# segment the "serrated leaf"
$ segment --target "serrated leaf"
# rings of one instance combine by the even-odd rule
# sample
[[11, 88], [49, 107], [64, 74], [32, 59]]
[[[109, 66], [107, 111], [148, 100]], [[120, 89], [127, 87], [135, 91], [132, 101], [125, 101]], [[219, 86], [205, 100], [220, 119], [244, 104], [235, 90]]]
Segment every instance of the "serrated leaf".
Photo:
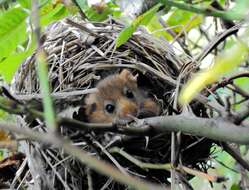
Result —
[[162, 4], [158, 4], [154, 6], [149, 10], [135, 19], [131, 24], [120, 32], [115, 42], [115, 46], [118, 47], [119, 47], [124, 44], [124, 43], [128, 41], [128, 40], [136, 30], [139, 25], [147, 25], [156, 13], [161, 5]]
[[3, 76], [4, 80], [8, 83], [10, 83], [15, 73], [19, 66], [26, 58], [32, 54], [34, 48], [30, 48], [28, 51], [17, 53], [15, 53], [10, 56], [4, 60], [5, 61], [0, 62], [0, 74]]

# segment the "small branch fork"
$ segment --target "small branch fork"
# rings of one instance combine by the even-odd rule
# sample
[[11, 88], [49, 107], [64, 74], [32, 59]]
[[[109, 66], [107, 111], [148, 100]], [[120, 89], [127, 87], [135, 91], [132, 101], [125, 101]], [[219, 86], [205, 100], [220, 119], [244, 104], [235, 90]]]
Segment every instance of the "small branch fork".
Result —
[[[216, 91], [217, 89], [226, 87], [234, 92], [236, 92], [236, 94], [241, 95], [244, 99], [244, 101], [247, 101], [249, 98], [249, 93], [241, 88], [234, 84], [234, 80], [242, 78], [249, 78], [249, 73], [248, 71], [244, 71], [235, 74], [227, 78], [224, 78], [223, 80], [216, 84], [212, 85], [212, 87], [208, 89], [208, 93], [212, 93]], [[236, 113], [231, 114], [231, 110], [228, 110], [229, 114], [229, 120], [236, 125], [241, 125], [244, 120], [249, 117], [249, 104], [247, 103], [244, 104], [247, 106], [243, 106], [246, 108], [243, 108]]]
[[249, 73], [248, 71], [244, 71], [244, 72], [237, 73], [228, 78], [223, 79], [222, 81], [214, 85], [210, 88], [210, 92], [211, 91], [213, 92], [219, 88], [222, 88], [229, 84], [233, 84], [233, 82], [236, 78], [237, 79], [245, 77], [249, 78]]

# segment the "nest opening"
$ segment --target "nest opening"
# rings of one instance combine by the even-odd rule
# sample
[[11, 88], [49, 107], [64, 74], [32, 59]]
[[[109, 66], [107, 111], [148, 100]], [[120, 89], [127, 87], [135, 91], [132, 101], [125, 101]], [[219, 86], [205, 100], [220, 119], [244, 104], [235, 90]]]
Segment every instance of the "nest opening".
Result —
[[[147, 90], [161, 102], [162, 106], [162, 111], [161, 115], [170, 115], [179, 113], [173, 108], [173, 104], [176, 88], [172, 83], [176, 80], [187, 57], [179, 58], [168, 43], [162, 40], [158, 40], [143, 30], [139, 31], [130, 38], [128, 42], [115, 50], [114, 43], [117, 36], [124, 26], [112, 20], [102, 23], [88, 23], [76, 19], [73, 21], [85, 26], [90, 31], [85, 31], [69, 24], [66, 20], [55, 23], [45, 32], [47, 37], [43, 46], [48, 55], [49, 78], [54, 96], [55, 107], [58, 114], [72, 107], [78, 106], [68, 114], [79, 120], [83, 120], [84, 111], [82, 108], [84, 100], [85, 94], [78, 93], [96, 86], [97, 82], [111, 74], [120, 72], [123, 68], [127, 68], [134, 74], [139, 73], [138, 86]], [[61, 133], [69, 138], [76, 144], [85, 150], [111, 163], [111, 160], [101, 151], [101, 147], [104, 147], [118, 136], [121, 140], [115, 141], [110, 147], [119, 147], [142, 162], [151, 163], [170, 163], [171, 141], [171, 133], [159, 134], [148, 137], [144, 137], [130, 136], [110, 133], [83, 132], [75, 130], [65, 129], [61, 126]], [[64, 164], [59, 164], [57, 170], [62, 176], [67, 175], [66, 179], [69, 185], [77, 189], [81, 189], [80, 187], [87, 185], [87, 168], [71, 157], [63, 161], [66, 157], [62, 151], [52, 148], [44, 149], [33, 142], [34, 149], [39, 153], [40, 160], [46, 168], [44, 172], [56, 181], [57, 188], [63, 186], [60, 180], [53, 173], [45, 157], [49, 158], [50, 162], [54, 164], [59, 160]], [[196, 137], [185, 134], [179, 134], [176, 139], [177, 145], [177, 160], [180, 160], [183, 165], [201, 170], [205, 172], [208, 168], [207, 160], [209, 156], [212, 141], [204, 138]], [[23, 95], [31, 97], [30, 99], [23, 99], [23, 101], [30, 102], [34, 94], [39, 94], [40, 90], [38, 78], [36, 72], [36, 63], [33, 55], [23, 63], [16, 75], [12, 88], [16, 95]], [[169, 172], [162, 170], [144, 170], [136, 166], [120, 155], [114, 154], [112, 156], [124, 167], [129, 169], [130, 173], [155, 182], [168, 183]], [[207, 112], [204, 106], [196, 103], [192, 108], [195, 115], [202, 117], [207, 117]], [[91, 176], [98, 176], [99, 188], [106, 183], [107, 178], [93, 172]], [[38, 122], [27, 123], [41, 129], [45, 125], [40, 121]], [[58, 93], [69, 93], [73, 93], [62, 96]], [[31, 152], [25, 151], [26, 155], [31, 154]]]

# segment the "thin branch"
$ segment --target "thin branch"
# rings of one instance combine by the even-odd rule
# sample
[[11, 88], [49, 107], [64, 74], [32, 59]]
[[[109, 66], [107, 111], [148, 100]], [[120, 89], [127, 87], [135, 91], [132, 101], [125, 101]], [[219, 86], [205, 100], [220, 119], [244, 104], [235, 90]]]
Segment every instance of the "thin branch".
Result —
[[245, 98], [249, 98], [249, 93], [248, 92], [237, 85], [233, 83], [233, 84], [230, 85], [234, 88], [230, 88], [232, 91], [244, 97]]
[[239, 23], [238, 24], [226, 30], [220, 34], [219, 34], [216, 36], [214, 38], [203, 50], [195, 59], [197, 63], [201, 62], [207, 55], [217, 47], [220, 43], [224, 42], [225, 39], [230, 36], [236, 34], [241, 27], [242, 25], [243, 24]]
[[163, 116], [145, 119], [146, 124], [152, 127], [156, 132], [175, 131], [181, 131], [184, 133], [189, 133], [192, 135], [203, 136], [215, 140], [232, 142], [240, 144], [249, 144], [249, 127], [243, 127], [235, 125], [221, 118], [212, 119], [206, 118], [202, 118], [180, 115], [176, 116]]
[[244, 18], [245, 16], [246, 15], [240, 12], [230, 11], [232, 10], [221, 11], [216, 9], [212, 9], [208, 7], [209, 8], [201, 8], [190, 4], [184, 3], [180, 3], [175, 1], [169, 0], [160, 0], [157, 2], [159, 2], [167, 6], [171, 6], [176, 7], [180, 9], [196, 13], [201, 14], [203, 14], [207, 16], [211, 16], [218, 17], [222, 18], [226, 20], [240, 20]]
[[67, 18], [66, 21], [66, 23], [72, 26], [80, 29], [86, 32], [95, 37], [99, 37], [99, 35], [85, 26], [76, 22], [71, 19]]
[[172, 169], [174, 169], [180, 172], [182, 171], [187, 173], [191, 175], [198, 176], [213, 182], [220, 182], [226, 180], [224, 177], [220, 176], [212, 176], [197, 170], [191, 169], [185, 166], [178, 165], [177, 167], [173, 166], [173, 164], [169, 163], [164, 164], [156, 163], [145, 163], [137, 159], [129, 154], [120, 148], [114, 147], [109, 150], [112, 153], [117, 153], [121, 155], [128, 160], [137, 166], [144, 170], [151, 169], [164, 170], [169, 171]]
[[221, 143], [221, 145], [225, 151], [233, 157], [240, 165], [248, 171], [249, 171], [249, 164], [241, 157], [239, 153], [230, 146], [228, 145], [230, 144], [225, 143]]
[[[69, 92], [59, 92], [51, 93], [51, 97], [54, 99], [63, 99], [72, 98], [74, 96], [81, 96], [87, 94], [96, 92], [96, 88], [92, 88], [92, 89], [81, 90], [77, 90]], [[35, 93], [37, 94], [31, 94], [27, 95], [21, 94], [14, 94], [13, 96], [18, 100], [25, 100], [23, 101], [32, 100], [41, 100], [43, 95]]]
[[240, 111], [234, 115], [234, 118], [233, 123], [237, 124], [235, 125], [240, 125], [245, 119], [249, 117], [249, 105], [247, 102], [246, 108]]
[[81, 149], [72, 145], [71, 143], [62, 139], [57, 136], [33, 131], [29, 129], [17, 127], [15, 125], [11, 124], [4, 123], [0, 123], [0, 127], [1, 129], [9, 131], [26, 136], [28, 138], [26, 139], [37, 141], [45, 144], [49, 144], [52, 146], [63, 149], [66, 153], [73, 156], [83, 163], [84, 164], [85, 164], [96, 171], [104, 175], [112, 177], [114, 179], [119, 182], [130, 186], [136, 189], [152, 190], [153, 189], [165, 189], [166, 187], [154, 185], [155, 184], [148, 183], [142, 180], [138, 180], [134, 177], [132, 177], [128, 175], [124, 175], [119, 171], [113, 167], [111, 165], [99, 160], [95, 157], [91, 156]]
[[241, 78], [246, 77], [244, 78], [249, 78], [249, 72], [247, 71], [243, 71], [245, 72], [240, 72], [233, 75], [227, 78], [225, 78], [221, 81], [211, 87], [209, 90], [213, 92], [219, 88], [222, 88], [229, 84], [232, 84], [235, 79]]

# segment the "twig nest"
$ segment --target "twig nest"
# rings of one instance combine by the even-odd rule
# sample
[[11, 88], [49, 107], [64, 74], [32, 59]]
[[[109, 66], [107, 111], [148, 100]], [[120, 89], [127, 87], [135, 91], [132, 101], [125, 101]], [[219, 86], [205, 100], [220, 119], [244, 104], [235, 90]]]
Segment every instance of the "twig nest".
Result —
[[[137, 80], [139, 88], [147, 89], [153, 96], [161, 105], [161, 115], [170, 115], [178, 112], [173, 107], [173, 103], [175, 99], [177, 80], [182, 67], [190, 59], [186, 56], [178, 56], [171, 45], [163, 39], [159, 39], [150, 34], [143, 29], [139, 29], [125, 44], [118, 48], [115, 48], [115, 40], [124, 26], [112, 19], [102, 23], [89, 23], [85, 21], [74, 19], [67, 19], [56, 23], [49, 27], [45, 34], [46, 38], [43, 47], [47, 54], [50, 82], [52, 89], [52, 94], [56, 104], [56, 111], [61, 112], [67, 110], [71, 107], [83, 107], [84, 101], [85, 93], [91, 92], [90, 88], [94, 88], [99, 81], [112, 74], [118, 73], [125, 68], [135, 75], [138, 74]], [[73, 130], [69, 130], [62, 127], [61, 131], [63, 135], [68, 137], [77, 145], [95, 155], [112, 163], [111, 159], [105, 153], [101, 151], [103, 147], [108, 146], [108, 148], [115, 147], [121, 148], [135, 158], [143, 162], [150, 163], [170, 163], [171, 145], [171, 134], [159, 134], [145, 137], [122, 135], [110, 133], [104, 133], [84, 132]], [[63, 181], [68, 184], [74, 189], [79, 189], [82, 185], [87, 187], [88, 170], [71, 157], [67, 157], [61, 150], [50, 148], [45, 150], [36, 143], [33, 143], [33, 149], [39, 152], [39, 161], [43, 163], [46, 169], [37, 172], [44, 172], [55, 181], [54, 186], [55, 188], [63, 187]], [[211, 145], [211, 141], [202, 138], [178, 134], [176, 140], [176, 157], [182, 164], [191, 168], [196, 168], [205, 171], [208, 167], [206, 163], [206, 159], [209, 155]], [[24, 62], [16, 75], [13, 87], [14, 93], [24, 101], [35, 99], [41, 100], [39, 83], [36, 69], [35, 54]], [[166, 183], [169, 176], [168, 172], [164, 170], [145, 170], [136, 166], [120, 155], [112, 154], [113, 158], [123, 167], [128, 169], [130, 173], [155, 182]], [[195, 106], [194, 113], [199, 116], [206, 116], [204, 106]], [[44, 130], [44, 124], [39, 120], [27, 123], [40, 130]], [[65, 178], [60, 179], [49, 166], [50, 163], [57, 165], [56, 171], [61, 175], [66, 175]], [[99, 183], [98, 188], [105, 184], [107, 178], [98, 176]], [[26, 150], [26, 156], [34, 160], [38, 157], [32, 157], [33, 151]], [[84, 120], [81, 116], [79, 111], [77, 116], [80, 120]], [[81, 181], [80, 184], [75, 181]]]

